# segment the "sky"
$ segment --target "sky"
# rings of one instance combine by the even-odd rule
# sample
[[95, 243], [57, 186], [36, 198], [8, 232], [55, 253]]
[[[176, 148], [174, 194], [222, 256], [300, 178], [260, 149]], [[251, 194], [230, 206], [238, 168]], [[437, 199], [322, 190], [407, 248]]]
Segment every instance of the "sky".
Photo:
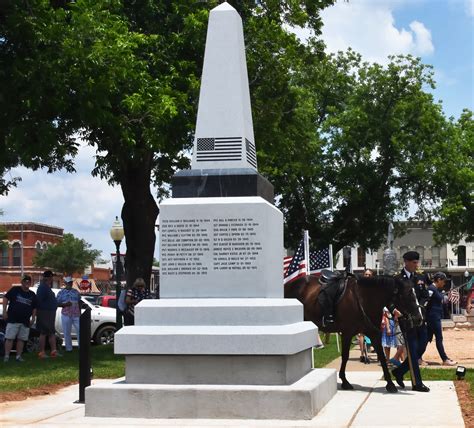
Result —
[[[474, 0], [351, 0], [347, 2], [340, 0], [334, 5], [322, 12], [324, 26], [322, 35], [329, 53], [350, 48], [361, 54], [365, 60], [386, 64], [388, 54], [410, 54], [421, 57], [423, 62], [433, 66], [437, 88], [433, 93], [435, 100], [442, 100], [445, 116], [458, 118], [464, 107], [474, 111]], [[123, 198], [120, 188], [109, 186], [105, 181], [92, 177], [90, 173], [94, 166], [94, 149], [83, 145], [76, 159], [76, 174], [61, 172], [49, 174], [43, 171], [31, 171], [21, 168], [12, 169], [11, 176], [22, 176], [22, 181], [6, 196], [0, 196], [0, 210], [5, 211], [0, 221], [18, 221], [42, 223], [62, 227], [65, 233], [71, 233], [91, 244], [92, 248], [102, 251], [102, 258], [110, 260], [110, 254], [116, 250], [108, 232], [115, 218], [120, 215]], [[154, 256], [158, 259], [158, 245]], [[123, 243], [121, 250], [126, 251]]]

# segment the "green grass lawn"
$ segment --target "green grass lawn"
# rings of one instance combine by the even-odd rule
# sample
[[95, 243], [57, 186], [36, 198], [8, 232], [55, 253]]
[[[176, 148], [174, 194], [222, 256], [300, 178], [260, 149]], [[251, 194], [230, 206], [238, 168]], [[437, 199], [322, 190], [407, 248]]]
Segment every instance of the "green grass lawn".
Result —
[[[72, 353], [66, 353], [61, 357], [54, 359], [39, 360], [35, 354], [24, 354], [25, 363], [16, 363], [13, 353], [9, 363], [0, 362], [0, 392], [21, 391], [48, 385], [60, 384], [67, 382], [78, 382], [78, 366], [79, 352], [76, 348]], [[92, 354], [91, 358], [94, 378], [118, 378], [125, 375], [125, 366], [124, 357], [113, 355], [113, 345], [91, 346]], [[332, 334], [330, 342], [321, 349], [314, 349], [315, 368], [320, 368], [325, 366], [340, 355], [337, 349], [336, 339]], [[422, 378], [427, 381], [434, 380], [455, 380], [455, 368], [450, 369], [422, 369]], [[474, 370], [468, 368], [465, 379], [470, 385], [471, 394], [474, 399]]]
[[[24, 390], [49, 385], [78, 381], [79, 365], [79, 352], [76, 348], [73, 352], [69, 353], [64, 352], [62, 357], [39, 360], [36, 354], [23, 353], [24, 363], [16, 363], [14, 354], [12, 354], [8, 363], [3, 363], [0, 359], [0, 392], [7, 392]], [[91, 346], [92, 353], [91, 358], [94, 378], [116, 378], [124, 376], [125, 372], [125, 364], [124, 357], [113, 355], [113, 345], [107, 345], [103, 346]]]
[[[422, 379], [428, 381], [442, 381], [449, 380], [453, 381], [456, 380], [456, 367], [448, 369], [432, 369], [422, 368], [421, 373]], [[469, 369], [469, 367], [466, 371], [465, 380], [469, 383], [471, 396], [474, 398], [474, 369]]]
[[330, 343], [324, 344], [324, 348], [318, 349], [313, 349], [314, 355], [314, 368], [320, 368], [325, 367], [329, 363], [340, 356], [340, 352], [338, 352], [335, 334], [331, 334], [329, 342]]

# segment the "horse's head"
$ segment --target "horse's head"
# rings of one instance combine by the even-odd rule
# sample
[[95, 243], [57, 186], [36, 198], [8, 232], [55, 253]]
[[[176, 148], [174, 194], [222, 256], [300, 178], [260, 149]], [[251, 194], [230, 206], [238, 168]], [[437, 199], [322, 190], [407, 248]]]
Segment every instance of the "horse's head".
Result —
[[421, 310], [413, 288], [410, 282], [399, 278], [395, 278], [395, 285], [393, 299], [392, 303], [402, 314], [408, 324], [414, 326], [420, 326], [423, 321]]

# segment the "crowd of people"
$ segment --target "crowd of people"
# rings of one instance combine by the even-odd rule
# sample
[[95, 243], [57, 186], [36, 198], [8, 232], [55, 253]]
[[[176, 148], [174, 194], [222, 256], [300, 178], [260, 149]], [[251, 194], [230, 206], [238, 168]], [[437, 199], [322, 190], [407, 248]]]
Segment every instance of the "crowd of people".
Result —
[[[47, 270], [43, 274], [36, 293], [31, 290], [31, 275], [23, 275], [20, 286], [14, 286], [3, 296], [3, 319], [6, 324], [4, 348], [4, 363], [9, 362], [13, 346], [16, 340], [15, 352], [16, 351], [15, 359], [18, 363], [24, 361], [22, 356], [25, 343], [29, 340], [30, 328], [34, 327], [39, 332], [39, 350], [38, 359], [55, 358], [62, 356], [57, 348], [56, 333], [56, 317], [57, 309], [61, 307], [61, 323], [64, 336], [65, 352], [73, 352], [72, 335], [73, 327], [78, 339], [80, 332], [79, 322], [81, 313], [81, 293], [73, 287], [73, 279], [69, 276], [64, 277], [64, 286], [56, 295], [53, 289], [53, 271]], [[141, 278], [136, 278], [132, 288], [125, 290], [125, 308], [123, 312], [125, 325], [134, 325], [134, 310], [136, 305], [144, 299], [151, 299], [151, 294], [145, 287], [145, 281]], [[49, 347], [49, 356], [47, 352], [47, 343]]]

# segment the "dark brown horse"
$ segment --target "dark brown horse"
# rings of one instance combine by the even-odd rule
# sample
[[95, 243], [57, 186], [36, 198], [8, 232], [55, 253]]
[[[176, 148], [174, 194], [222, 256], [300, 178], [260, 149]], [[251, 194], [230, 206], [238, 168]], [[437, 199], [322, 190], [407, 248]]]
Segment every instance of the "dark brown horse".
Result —
[[360, 278], [350, 275], [342, 279], [346, 284], [345, 292], [335, 308], [336, 322], [329, 328], [322, 327], [322, 313], [318, 298], [322, 286], [316, 276], [310, 276], [285, 285], [285, 298], [296, 298], [303, 303], [305, 320], [314, 322], [322, 332], [340, 332], [342, 336], [342, 360], [338, 377], [342, 380], [342, 389], [353, 389], [352, 385], [347, 381], [345, 373], [352, 338], [357, 334], [362, 333], [370, 338], [383, 369], [384, 377], [387, 383], [386, 388], [388, 392], [397, 392], [397, 388], [392, 381], [381, 342], [381, 322], [383, 308], [393, 305], [401, 312], [404, 318], [409, 320], [413, 325], [419, 325], [422, 321], [417, 300], [410, 283], [397, 278], [386, 276], [378, 276], [370, 278]]

